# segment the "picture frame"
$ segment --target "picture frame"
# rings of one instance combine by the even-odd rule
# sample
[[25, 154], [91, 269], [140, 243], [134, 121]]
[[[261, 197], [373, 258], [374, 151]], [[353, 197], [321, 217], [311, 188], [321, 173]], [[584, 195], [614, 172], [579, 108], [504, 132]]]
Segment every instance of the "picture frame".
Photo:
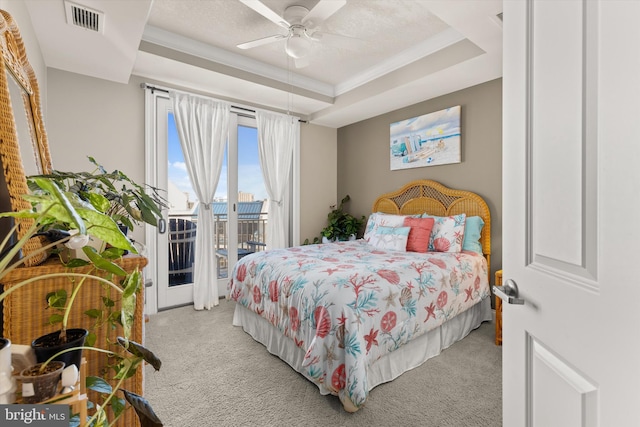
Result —
[[456, 163], [461, 163], [461, 127], [460, 122], [461, 106], [460, 105], [415, 117], [390, 124], [390, 170], [396, 170]]

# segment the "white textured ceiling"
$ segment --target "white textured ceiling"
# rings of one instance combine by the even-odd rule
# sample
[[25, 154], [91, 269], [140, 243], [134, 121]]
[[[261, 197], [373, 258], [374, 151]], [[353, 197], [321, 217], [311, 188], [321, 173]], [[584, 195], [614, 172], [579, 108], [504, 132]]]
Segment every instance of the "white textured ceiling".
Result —
[[[502, 72], [502, 27], [496, 16], [502, 9], [502, 0], [351, 0], [321, 25], [321, 32], [346, 36], [338, 39], [327, 36], [313, 47], [306, 67], [300, 68], [284, 53], [284, 40], [246, 50], [237, 49], [237, 44], [276, 34], [287, 34], [285, 30], [236, 0], [73, 0], [78, 4], [105, 13], [105, 34], [96, 34], [66, 25], [63, 0], [25, 0], [42, 49], [46, 66], [125, 83], [132, 74], [252, 105], [292, 111], [313, 123], [334, 127], [339, 127], [444, 94], [500, 77]], [[265, 4], [280, 16], [289, 5], [301, 5], [311, 10], [318, 0], [263, 0]]]
[[[328, 40], [315, 44], [309, 58], [310, 65], [301, 71], [306, 76], [335, 86], [366, 70], [386, 61], [395, 54], [419, 44], [449, 28], [446, 24], [429, 12], [426, 2], [401, 0], [391, 1], [369, 0], [351, 0], [322, 24], [322, 31], [352, 37], [337, 41]], [[288, 65], [288, 57], [285, 53], [283, 41], [243, 51], [236, 49], [237, 44], [275, 34], [286, 34], [286, 29], [278, 26], [246, 6], [234, 0], [183, 1], [169, 0], [155, 0], [147, 24], [159, 28], [270, 64], [285, 69]], [[282, 17], [286, 6], [294, 3], [311, 9], [317, 2], [312, 0], [281, 1], [268, 0], [262, 2]], [[402, 30], [398, 31], [398, 21], [402, 22]], [[196, 7], [184, 7], [185, 2]]]

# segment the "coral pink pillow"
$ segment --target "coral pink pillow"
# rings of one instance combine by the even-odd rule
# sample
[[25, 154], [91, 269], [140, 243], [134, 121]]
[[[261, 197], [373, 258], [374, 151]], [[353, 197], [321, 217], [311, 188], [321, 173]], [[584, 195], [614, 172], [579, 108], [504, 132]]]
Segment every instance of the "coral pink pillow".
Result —
[[427, 252], [429, 244], [431, 232], [434, 224], [434, 218], [418, 218], [406, 217], [403, 225], [411, 227], [408, 238], [406, 247], [406, 251], [419, 252], [423, 253]]

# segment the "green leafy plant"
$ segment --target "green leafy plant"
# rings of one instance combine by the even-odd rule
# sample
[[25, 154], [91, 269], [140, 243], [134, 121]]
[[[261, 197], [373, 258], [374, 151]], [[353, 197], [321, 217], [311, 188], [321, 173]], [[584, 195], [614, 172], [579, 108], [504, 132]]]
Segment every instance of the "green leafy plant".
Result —
[[[0, 294], [0, 302], [17, 290], [26, 286], [37, 286], [39, 280], [61, 277], [75, 281], [71, 296], [62, 298], [61, 294], [48, 295], [51, 305], [61, 309], [63, 313], [60, 321], [65, 329], [78, 290], [84, 285], [97, 283], [107, 287], [120, 295], [121, 308], [117, 321], [122, 325], [124, 337], [118, 339], [116, 345], [125, 351], [87, 346], [72, 348], [58, 353], [41, 365], [43, 370], [52, 359], [65, 352], [80, 349], [105, 353], [114, 361], [112, 365], [115, 372], [113, 380], [118, 380], [114, 388], [102, 377], [87, 377], [87, 387], [100, 393], [105, 399], [97, 405], [87, 425], [94, 426], [108, 426], [122, 415], [128, 401], [144, 426], [161, 426], [162, 424], [144, 398], [121, 388], [123, 381], [133, 375], [144, 360], [158, 370], [162, 364], [153, 353], [139, 344], [129, 340], [134, 319], [136, 293], [142, 288], [142, 277], [138, 270], [128, 273], [112, 261], [113, 256], [125, 250], [137, 253], [136, 249], [122, 232], [112, 217], [99, 210], [75, 193], [62, 191], [54, 180], [43, 177], [32, 178], [32, 193], [24, 196], [34, 207], [30, 210], [0, 213], [0, 217], [27, 218], [34, 219], [34, 223], [13, 246], [9, 245], [12, 237], [18, 226], [14, 226], [10, 233], [0, 242], [0, 253], [4, 254], [0, 260], [0, 280], [31, 257], [37, 257], [61, 243], [82, 245], [88, 235], [98, 237], [113, 246], [105, 253], [99, 254], [94, 248], [86, 246], [81, 248], [90, 260], [83, 263], [92, 266], [89, 272], [75, 272], [70, 268], [63, 272], [49, 273], [27, 278], [13, 285]], [[63, 237], [15, 261], [27, 241], [45, 230], [56, 227], [79, 230], [77, 235]], [[112, 409], [114, 420], [108, 421], [107, 406]], [[120, 390], [124, 395], [124, 399], [115, 395]], [[82, 260], [74, 260], [79, 266]]]
[[354, 235], [357, 236], [365, 222], [365, 217], [357, 218], [344, 210], [344, 204], [350, 201], [350, 196], [346, 195], [341, 201], [338, 206], [333, 205], [329, 208], [333, 209], [329, 212], [327, 225], [320, 234], [330, 240], [348, 240], [350, 236]]
[[109, 172], [92, 157], [88, 156], [89, 161], [95, 166], [94, 170], [87, 172], [69, 172], [54, 170], [48, 174], [30, 177], [30, 183], [33, 178], [44, 178], [54, 181], [63, 191], [75, 194], [82, 200], [91, 204], [96, 210], [109, 216], [117, 223], [126, 226], [129, 230], [134, 230], [134, 224], [148, 223], [155, 226], [162, 217], [162, 209], [168, 207], [168, 203], [156, 187], [138, 184], [121, 171], [117, 170]]
[[[89, 260], [72, 259], [65, 266], [72, 268], [89, 265], [93, 267], [89, 273], [79, 276], [70, 273], [65, 276], [75, 283], [69, 299], [63, 290], [46, 295], [50, 307], [62, 309], [63, 314], [55, 315], [49, 320], [54, 323], [61, 322], [61, 341], [65, 342], [65, 333], [71, 308], [78, 292], [88, 278], [92, 278], [100, 270], [106, 272], [111, 280], [116, 276], [127, 277], [127, 273], [112, 260], [121, 257], [125, 250], [136, 253], [136, 248], [120, 229], [111, 217], [95, 209], [92, 205], [85, 202], [73, 193], [63, 193], [56, 183], [46, 178], [32, 178], [31, 187], [37, 190], [23, 197], [33, 205], [35, 210], [1, 214], [4, 216], [11, 216], [19, 218], [31, 218], [35, 220], [34, 233], [42, 230], [59, 228], [66, 229], [72, 228], [79, 230], [78, 234], [58, 241], [57, 243], [67, 243], [70, 247], [81, 248]], [[92, 246], [86, 246], [88, 236], [93, 236], [102, 240], [112, 247], [100, 254]], [[0, 274], [0, 279], [13, 269], [8, 268]], [[4, 259], [0, 264], [2, 269]], [[11, 258], [6, 257], [8, 262]]]
[[321, 243], [321, 239], [318, 237], [314, 237], [312, 241], [308, 238], [306, 238], [302, 244], [303, 245], [317, 244]]

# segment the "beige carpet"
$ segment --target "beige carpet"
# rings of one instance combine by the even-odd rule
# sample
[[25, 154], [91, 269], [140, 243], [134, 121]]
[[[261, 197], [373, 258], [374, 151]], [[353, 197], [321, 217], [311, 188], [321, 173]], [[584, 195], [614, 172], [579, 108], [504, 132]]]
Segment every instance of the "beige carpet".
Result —
[[231, 325], [234, 303], [222, 300], [219, 306], [210, 311], [196, 311], [190, 306], [168, 310], [152, 316], [146, 326], [146, 346], [154, 351], [163, 361], [162, 369], [158, 372], [146, 366], [145, 395], [166, 427], [231, 426], [434, 426], [471, 427], [501, 426], [502, 377], [501, 372], [501, 348], [494, 345], [494, 324], [486, 323], [462, 340], [418, 368], [404, 374], [392, 382], [380, 385], [371, 391], [365, 407], [353, 415], [344, 411], [337, 397], [320, 395], [317, 388], [241, 330]]

